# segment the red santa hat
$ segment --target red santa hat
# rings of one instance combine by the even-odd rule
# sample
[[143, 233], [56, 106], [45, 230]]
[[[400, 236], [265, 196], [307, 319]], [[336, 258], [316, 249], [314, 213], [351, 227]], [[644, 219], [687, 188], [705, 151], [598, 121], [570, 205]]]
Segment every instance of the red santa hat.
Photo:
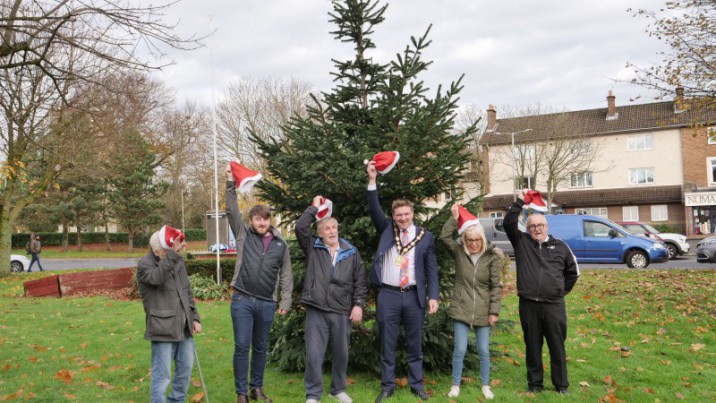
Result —
[[548, 208], [546, 203], [543, 198], [541, 192], [534, 190], [528, 190], [524, 196], [525, 204], [523, 208], [530, 208], [530, 209], [542, 212], [547, 212]]
[[320, 201], [320, 205], [318, 207], [318, 211], [316, 215], [317, 220], [321, 220], [325, 218], [331, 217], [332, 213], [332, 208], [333, 204], [331, 200], [321, 197]]
[[465, 208], [462, 205], [458, 205], [458, 234], [461, 235], [469, 226], [477, 225], [481, 226], [479, 219], [472, 214]]
[[165, 225], [159, 230], [160, 236], [160, 243], [163, 249], [171, 249], [175, 241], [182, 241], [185, 239], [185, 235], [181, 231], [167, 225]]
[[[374, 155], [372, 161], [376, 162], [374, 165], [378, 173], [385, 174], [389, 172], [398, 162], [400, 158], [400, 154], [396, 151], [384, 151]], [[368, 164], [369, 161], [364, 160], [364, 164]]]
[[230, 162], [232, 173], [237, 187], [241, 193], [249, 191], [262, 177], [260, 173], [252, 170], [240, 164], [238, 160]]

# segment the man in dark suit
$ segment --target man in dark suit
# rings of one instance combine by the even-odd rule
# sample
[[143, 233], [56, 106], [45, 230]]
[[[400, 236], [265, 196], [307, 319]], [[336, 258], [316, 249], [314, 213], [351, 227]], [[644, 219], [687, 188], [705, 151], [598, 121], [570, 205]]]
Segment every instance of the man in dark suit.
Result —
[[413, 222], [413, 203], [404, 199], [396, 199], [392, 205], [392, 220], [385, 216], [379, 201], [376, 181], [377, 171], [372, 160], [367, 167], [368, 180], [367, 199], [371, 219], [381, 237], [370, 277], [371, 282], [380, 287], [377, 299], [376, 317], [379, 325], [381, 364], [381, 391], [376, 399], [376, 403], [382, 402], [392, 395], [396, 385], [395, 380], [396, 353], [399, 328], [403, 325], [407, 346], [408, 378], [412, 393], [422, 400], [429, 400], [428, 396], [423, 389], [423, 360], [422, 347], [423, 327], [427, 299], [428, 313], [433, 314], [439, 309], [438, 268], [433, 235], [427, 229], [416, 227]]

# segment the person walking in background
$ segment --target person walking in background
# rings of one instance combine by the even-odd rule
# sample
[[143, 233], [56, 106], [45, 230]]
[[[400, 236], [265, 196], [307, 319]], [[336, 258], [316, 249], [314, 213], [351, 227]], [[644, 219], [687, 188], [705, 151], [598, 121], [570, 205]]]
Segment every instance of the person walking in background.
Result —
[[[236, 190], [247, 191], [261, 175], [234, 162], [227, 164], [226, 201], [228, 220], [236, 242], [237, 258], [231, 285], [233, 292], [231, 303], [231, 311], [234, 334], [235, 350], [233, 360], [235, 388], [237, 395], [237, 403], [246, 403], [259, 400], [269, 403], [273, 401], [264, 393], [263, 384], [267, 355], [268, 337], [278, 305], [278, 313], [283, 316], [289, 311], [292, 303], [293, 280], [288, 246], [281, 236], [280, 232], [271, 225], [271, 211], [268, 206], [260, 204], [253, 206], [249, 212], [249, 225], [244, 224], [238, 205]], [[251, 361], [251, 375], [249, 384], [249, 361]]]
[[548, 235], [549, 226], [544, 214], [534, 213], [527, 218], [527, 234], [518, 229], [518, 219], [525, 204], [525, 195], [538, 192], [524, 189], [509, 209], [504, 221], [505, 232], [514, 248], [519, 302], [519, 313], [526, 349], [526, 357], [528, 392], [540, 392], [544, 389], [543, 382], [544, 371], [542, 361], [542, 353], [543, 339], [547, 341], [550, 357], [551, 380], [558, 393], [567, 394], [569, 385], [568, 379], [565, 344], [567, 333], [567, 321], [564, 297], [570, 292], [576, 283], [580, 273], [576, 260], [570, 248], [561, 240]]
[[43, 271], [43, 269], [40, 260], [40, 255], [42, 247], [40, 237], [33, 232], [30, 235], [31, 240], [29, 242], [29, 249], [31, 256], [31, 261], [27, 272], [31, 272], [34, 263], [37, 262], [38, 267], [39, 271]]
[[[146, 317], [146, 329], [144, 338], [151, 341], [151, 372], [150, 399], [151, 403], [184, 402], [189, 386], [193, 366], [195, 350], [193, 335], [200, 332], [202, 328], [184, 263], [184, 259], [179, 253], [185, 246], [183, 233], [169, 226], [165, 226], [150, 237], [150, 252], [138, 262], [136, 275]], [[172, 390], [167, 399], [166, 392], [171, 380]], [[172, 360], [175, 366], [173, 382], [171, 378]]]
[[[453, 382], [448, 397], [459, 397], [464, 358], [467, 350], [469, 331], [474, 328], [476, 335], [483, 395], [488, 400], [493, 399], [494, 395], [490, 387], [490, 353], [489, 344], [491, 328], [497, 322], [501, 306], [501, 296], [502, 288], [501, 277], [504, 255], [501, 250], [485, 239], [484, 230], [478, 219], [461, 206], [456, 204], [451, 207], [452, 215], [443, 226], [440, 237], [455, 260], [455, 283], [448, 315], [454, 320], [454, 348], [452, 366]], [[461, 241], [455, 241], [452, 234], [457, 230]]]
[[381, 367], [381, 391], [375, 401], [379, 403], [388, 399], [393, 393], [396, 386], [395, 377], [396, 355], [399, 328], [403, 326], [407, 350], [408, 380], [412, 393], [422, 400], [429, 400], [430, 396], [423, 390], [423, 364], [422, 343], [426, 304], [430, 315], [436, 313], [439, 307], [438, 267], [433, 235], [425, 229], [417, 227], [413, 222], [414, 213], [413, 204], [405, 199], [395, 199], [392, 204], [392, 219], [386, 217], [379, 202], [376, 179], [377, 175], [376, 160], [367, 163], [368, 184], [367, 189], [367, 201], [371, 219], [380, 237], [378, 249], [370, 276], [371, 282], [379, 287], [376, 303], [376, 317], [379, 327]]
[[317, 230], [319, 237], [314, 237], [311, 232], [311, 226], [320, 211], [332, 211], [330, 203], [320, 196], [316, 196], [311, 204], [296, 222], [295, 231], [298, 242], [307, 257], [307, 265], [301, 301], [306, 307], [305, 337], [306, 351], [305, 388], [307, 403], [319, 403], [323, 392], [322, 368], [326, 349], [330, 341], [332, 348], [332, 378], [330, 396], [342, 403], [351, 403], [353, 399], [345, 392], [347, 385], [346, 373], [348, 364], [351, 329], [351, 323], [359, 323], [362, 319], [363, 309], [367, 292], [364, 266], [357, 249], [343, 238], [339, 238], [338, 223], [335, 218], [328, 216], [317, 221]]

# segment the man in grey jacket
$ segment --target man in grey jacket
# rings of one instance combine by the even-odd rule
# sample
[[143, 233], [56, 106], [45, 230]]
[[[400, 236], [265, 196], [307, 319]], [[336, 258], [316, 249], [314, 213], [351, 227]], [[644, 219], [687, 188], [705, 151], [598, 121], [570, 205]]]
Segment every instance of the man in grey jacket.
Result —
[[328, 217], [318, 221], [317, 228], [319, 237], [312, 237], [311, 226], [315, 219], [323, 197], [316, 195], [311, 206], [307, 208], [297, 222], [295, 228], [297, 240], [307, 257], [307, 268], [301, 300], [306, 306], [305, 342], [306, 346], [306, 364], [305, 377], [306, 403], [319, 403], [323, 392], [322, 367], [325, 353], [329, 340], [332, 347], [332, 379], [330, 396], [343, 403], [351, 403], [352, 399], [345, 391], [347, 384], [346, 377], [351, 329], [351, 323], [361, 322], [367, 289], [364, 268], [357, 248], [338, 236], [338, 222], [334, 217]]
[[[263, 389], [263, 381], [267, 352], [268, 337], [278, 304], [278, 313], [283, 316], [291, 309], [293, 282], [289, 250], [279, 231], [271, 226], [271, 212], [269, 207], [261, 204], [252, 207], [249, 213], [249, 227], [244, 224], [237, 200], [236, 185], [230, 164], [226, 164], [227, 177], [226, 194], [227, 216], [236, 241], [237, 258], [231, 285], [234, 290], [231, 303], [231, 312], [234, 332], [235, 346], [233, 361], [237, 399], [237, 403], [249, 403], [249, 398], [253, 401], [260, 400], [269, 403], [273, 401], [265, 395]], [[248, 378], [250, 349], [251, 351], [251, 376], [249, 385]]]
[[178, 237], [163, 247], [159, 230], [150, 237], [151, 251], [137, 263], [137, 278], [146, 316], [146, 327], [145, 338], [152, 341], [150, 399], [152, 403], [165, 401], [167, 388], [170, 382], [172, 360], [174, 360], [175, 368], [172, 391], [168, 398], [168, 402], [184, 402], [193, 368], [194, 348], [193, 334], [201, 331], [200, 318], [198, 314], [182, 257], [177, 253], [185, 247], [183, 238]]

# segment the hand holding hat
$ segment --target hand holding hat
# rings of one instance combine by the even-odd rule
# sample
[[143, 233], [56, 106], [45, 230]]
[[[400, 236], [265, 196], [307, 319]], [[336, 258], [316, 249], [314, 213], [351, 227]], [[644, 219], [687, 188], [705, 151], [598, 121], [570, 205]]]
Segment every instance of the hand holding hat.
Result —
[[332, 209], [333, 203], [332, 201], [319, 195], [314, 198], [312, 205], [318, 208], [316, 216], [316, 220], [321, 220], [325, 218], [331, 217], [332, 213]]
[[185, 235], [179, 230], [174, 228], [167, 225], [165, 225], [159, 230], [160, 236], [160, 243], [163, 249], [167, 249], [168, 250], [172, 249], [178, 252], [180, 250], [184, 247], [182, 244], [185, 239]]
[[458, 215], [457, 222], [458, 220], [458, 234], [461, 235], [467, 228], [471, 226], [476, 225], [481, 227], [481, 223], [480, 223], [478, 218], [471, 213], [465, 208], [461, 205], [457, 205]]
[[378, 173], [382, 174], [386, 174], [393, 169], [398, 162], [400, 158], [400, 154], [396, 151], [384, 151], [374, 155], [372, 161], [364, 160], [364, 164], [368, 165], [370, 161], [373, 162], [373, 165]]
[[250, 169], [240, 164], [238, 160], [230, 161], [230, 170], [236, 184], [236, 186], [239, 190], [239, 192], [244, 193], [250, 190], [263, 176], [258, 172]]

